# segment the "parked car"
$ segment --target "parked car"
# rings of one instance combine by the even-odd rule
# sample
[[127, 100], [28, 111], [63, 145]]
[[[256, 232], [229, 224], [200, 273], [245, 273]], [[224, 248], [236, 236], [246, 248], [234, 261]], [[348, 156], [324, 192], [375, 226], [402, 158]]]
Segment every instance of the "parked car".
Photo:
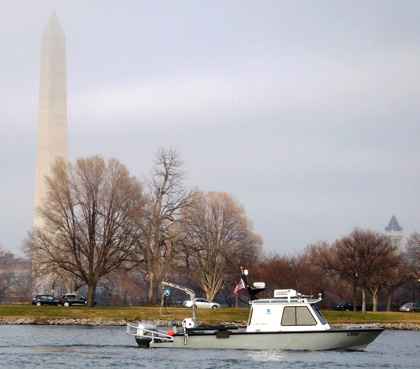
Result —
[[[354, 309], [354, 303], [352, 302], [340, 302], [334, 304], [333, 309], [336, 310], [343, 311], [341, 310], [348, 311], [353, 311]], [[356, 307], [357, 311], [361, 311], [362, 309], [362, 308], [360, 304], [356, 304]]]
[[410, 302], [406, 303], [401, 306], [400, 305], [399, 311], [404, 312], [420, 312], [420, 304], [412, 303], [413, 302]]
[[59, 302], [62, 305], [68, 307], [68, 306], [77, 305], [86, 305], [87, 303], [87, 299], [84, 297], [80, 295], [76, 294], [65, 294], [60, 297]]
[[[195, 300], [195, 304], [196, 308], [212, 308], [216, 309], [217, 308], [221, 308], [221, 305], [218, 303], [209, 301], [209, 300], [202, 298], [196, 298]], [[184, 301], [184, 305], [187, 307], [192, 307], [192, 301], [190, 300], [186, 301]]]
[[52, 295], [37, 295], [33, 298], [32, 303], [32, 305], [42, 306], [43, 305], [55, 305], [55, 306], [59, 305], [59, 299], [55, 297]]

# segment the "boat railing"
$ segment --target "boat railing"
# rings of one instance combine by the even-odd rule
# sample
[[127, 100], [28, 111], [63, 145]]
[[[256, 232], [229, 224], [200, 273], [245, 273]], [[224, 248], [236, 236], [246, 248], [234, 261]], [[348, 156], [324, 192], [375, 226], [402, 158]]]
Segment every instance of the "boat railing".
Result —
[[142, 337], [151, 339], [152, 342], [173, 342], [174, 340], [173, 336], [168, 335], [166, 332], [164, 332], [156, 330], [151, 330], [144, 327], [139, 327], [141, 326], [129, 323], [127, 325], [127, 334], [138, 337]]

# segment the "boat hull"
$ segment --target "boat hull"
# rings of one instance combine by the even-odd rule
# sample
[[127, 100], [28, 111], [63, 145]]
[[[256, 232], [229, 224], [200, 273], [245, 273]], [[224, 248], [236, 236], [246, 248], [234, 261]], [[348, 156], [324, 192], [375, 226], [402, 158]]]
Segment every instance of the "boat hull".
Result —
[[324, 350], [353, 350], [358, 351], [362, 350], [374, 340], [383, 330], [382, 328], [371, 328], [367, 329], [332, 329], [321, 331], [281, 332], [253, 332], [229, 331], [228, 334], [218, 335], [217, 332], [189, 332], [187, 338], [182, 334], [179, 333], [174, 336], [172, 342], [162, 342], [150, 341], [150, 348], [205, 349], [232, 349], [255, 350], [309, 350], [313, 351]]

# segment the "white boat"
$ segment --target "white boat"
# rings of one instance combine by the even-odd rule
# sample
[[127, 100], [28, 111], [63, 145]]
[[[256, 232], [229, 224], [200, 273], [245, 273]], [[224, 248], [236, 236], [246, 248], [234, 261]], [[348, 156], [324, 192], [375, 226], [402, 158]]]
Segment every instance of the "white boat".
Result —
[[[252, 286], [247, 285], [247, 270], [242, 274], [242, 280], [251, 297], [251, 307], [248, 322], [246, 328], [220, 326], [214, 327], [203, 327], [197, 326], [194, 305], [193, 306], [193, 317], [184, 319], [181, 328], [175, 327], [167, 329], [144, 323], [127, 325], [127, 333], [134, 336], [140, 348], [214, 349], [275, 350], [362, 350], [374, 340], [383, 330], [375, 325], [350, 325], [345, 328], [331, 328], [315, 304], [321, 301], [321, 296], [316, 299], [301, 295], [292, 289], [274, 290], [274, 298], [264, 299], [257, 299], [255, 295], [265, 289], [264, 283], [257, 283]], [[192, 290], [164, 281], [163, 285], [170, 286], [185, 291], [194, 302], [195, 295]]]

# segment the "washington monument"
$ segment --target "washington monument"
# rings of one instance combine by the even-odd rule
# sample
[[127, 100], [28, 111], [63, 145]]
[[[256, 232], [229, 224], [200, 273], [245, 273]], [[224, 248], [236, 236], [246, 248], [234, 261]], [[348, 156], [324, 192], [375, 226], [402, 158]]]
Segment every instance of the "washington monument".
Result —
[[66, 43], [64, 33], [55, 12], [53, 12], [46, 27], [42, 36], [41, 47], [40, 78], [39, 101], [39, 110], [37, 140], [36, 176], [35, 189], [35, 209], [34, 226], [41, 226], [42, 222], [36, 211], [37, 207], [41, 205], [46, 192], [45, 176], [49, 174], [51, 166], [57, 158], [62, 157], [67, 161], [67, 95], [66, 72]]

